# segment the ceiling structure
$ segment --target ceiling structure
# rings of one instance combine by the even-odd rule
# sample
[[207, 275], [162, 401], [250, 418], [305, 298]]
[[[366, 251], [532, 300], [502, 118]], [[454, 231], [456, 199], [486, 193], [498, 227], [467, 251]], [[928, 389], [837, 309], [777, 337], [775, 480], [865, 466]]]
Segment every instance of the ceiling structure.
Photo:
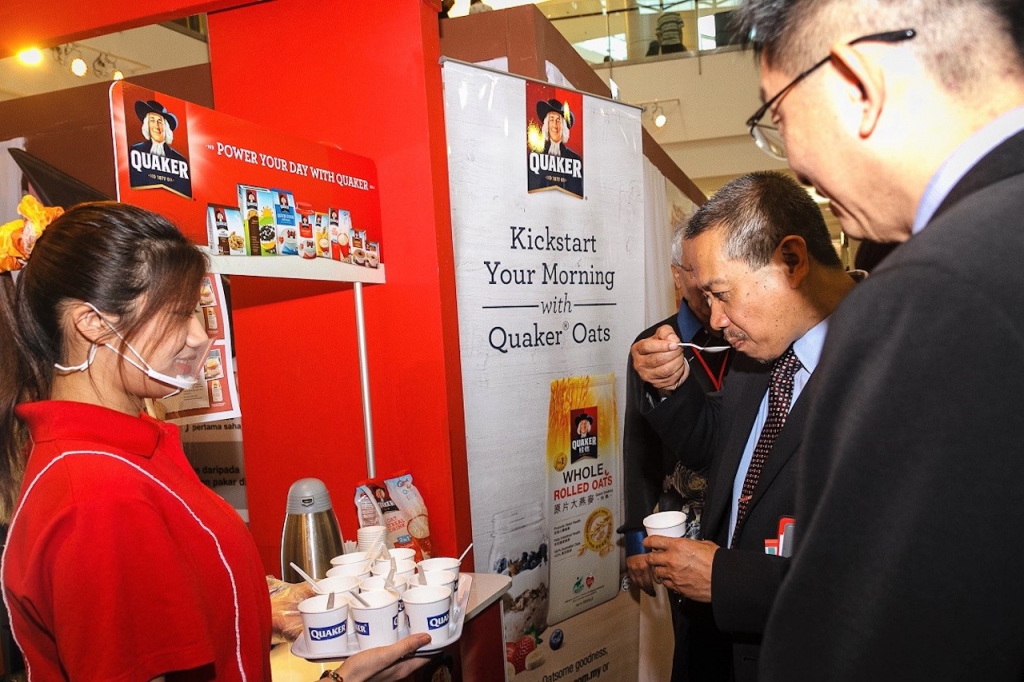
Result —
[[[113, 71], [118, 68], [126, 77], [201, 64], [209, 61], [207, 44], [201, 34], [180, 28], [175, 24], [160, 24], [134, 29], [80, 41], [65, 46], [64, 65], [58, 61], [58, 48], [44, 49], [39, 64], [32, 66], [24, 64], [16, 56], [0, 60], [0, 101], [76, 87], [102, 80], [112, 80]], [[83, 58], [88, 69], [84, 76], [79, 77], [71, 73], [70, 62], [75, 57]], [[97, 57], [101, 59], [104, 74], [101, 78], [95, 70]]]

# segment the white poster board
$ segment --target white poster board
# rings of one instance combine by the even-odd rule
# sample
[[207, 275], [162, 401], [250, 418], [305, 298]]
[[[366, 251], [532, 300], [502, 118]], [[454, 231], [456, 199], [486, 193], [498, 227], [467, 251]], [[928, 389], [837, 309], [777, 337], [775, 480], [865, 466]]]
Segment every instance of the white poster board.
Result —
[[620, 590], [621, 551], [615, 531], [622, 515], [621, 434], [625, 384], [624, 369], [632, 339], [644, 328], [644, 211], [641, 112], [634, 107], [448, 60], [443, 71], [471, 503], [477, 571], [509, 573], [514, 583], [503, 601], [508, 676], [527, 681], [581, 676], [592, 671], [615, 680], [635, 679], [637, 666], [636, 604]]

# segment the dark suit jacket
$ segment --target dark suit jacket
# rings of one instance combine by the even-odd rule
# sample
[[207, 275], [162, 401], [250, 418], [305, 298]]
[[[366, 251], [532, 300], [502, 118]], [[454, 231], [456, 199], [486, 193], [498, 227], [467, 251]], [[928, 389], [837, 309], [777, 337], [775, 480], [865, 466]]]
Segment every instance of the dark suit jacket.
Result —
[[[800, 442], [816, 371], [802, 391], [770, 453], [748, 508], [748, 514], [732, 549], [727, 549], [733, 486], [742, 454], [769, 382], [771, 368], [739, 354], [733, 363], [722, 391], [705, 396], [698, 386], [688, 380], [668, 398], [644, 415], [666, 443], [678, 444], [677, 456], [693, 469], [709, 468], [709, 484], [702, 522], [702, 536], [722, 547], [715, 555], [712, 571], [712, 595], [711, 610], [715, 624], [722, 635], [716, 645], [707, 647], [708, 656], [718, 656], [731, 645], [732, 675], [739, 681], [757, 680], [756, 670], [762, 630], [789, 560], [764, 554], [764, 539], [777, 537], [779, 518], [795, 512], [795, 460], [793, 456]], [[697, 658], [700, 652], [694, 650], [690, 658]]]
[[[626, 377], [627, 394], [623, 434], [625, 521], [618, 533], [644, 531], [643, 520], [659, 504], [661, 510], [678, 509], [685, 503], [703, 508], [703, 495], [691, 494], [687, 499], [675, 492], [663, 493], [664, 480], [676, 470], [678, 459], [676, 447], [669, 448], [664, 445], [658, 433], [642, 415], [646, 392], [643, 382], [634, 368], [631, 355], [627, 360]], [[672, 680], [715, 679], [729, 665], [722, 663], [723, 655], [716, 658], [707, 654], [719, 637], [708, 612], [701, 605], [683, 604], [676, 597], [670, 600], [675, 639]], [[684, 356], [691, 362], [692, 380], [696, 380], [705, 393], [716, 390], [711, 380], [695, 361], [692, 349], [684, 348]], [[651, 337], [660, 326], [670, 325], [677, 335], [681, 335], [676, 314], [639, 333], [634, 342]], [[698, 664], [704, 669], [711, 667], [714, 672], [704, 675], [695, 673], [693, 669]], [[725, 359], [727, 371], [734, 354], [731, 350]], [[691, 662], [691, 651], [697, 651], [697, 658]], [[715, 340], [711, 345], [723, 345], [725, 341]], [[709, 363], [713, 371], [722, 365]], [[696, 336], [701, 339], [705, 336], [702, 331]]]
[[782, 681], [1021, 680], [1024, 671], [1024, 489], [1024, 266], [1024, 133], [1019, 133], [981, 160], [951, 192], [925, 230], [895, 250], [869, 278], [847, 297], [834, 316], [815, 377], [818, 383], [809, 415], [798, 500], [796, 554], [771, 616], [765, 639], [764, 679]]
[[[625, 493], [625, 520], [618, 532], [644, 530], [643, 519], [653, 512], [661, 494], [665, 477], [672, 474], [678, 460], [676, 447], [668, 448], [664, 446], [657, 432], [644, 418], [642, 408], [645, 392], [642, 380], [634, 368], [631, 355], [627, 360], [626, 373], [626, 388], [627, 394], [623, 432], [623, 446]], [[652, 337], [660, 326], [669, 325], [679, 335], [677, 315], [672, 315], [640, 333], [633, 342]], [[693, 376], [699, 383], [704, 392], [712, 392], [714, 388], [706, 374], [693, 364]], [[689, 361], [694, 362], [691, 349], [686, 348], [683, 353]]]

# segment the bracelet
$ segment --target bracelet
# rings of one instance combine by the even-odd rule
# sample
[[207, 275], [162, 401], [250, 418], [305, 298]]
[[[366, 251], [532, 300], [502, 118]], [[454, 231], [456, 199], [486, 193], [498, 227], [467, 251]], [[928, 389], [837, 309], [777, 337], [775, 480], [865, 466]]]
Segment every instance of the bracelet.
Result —
[[343, 677], [335, 670], [327, 670], [322, 673], [319, 679], [323, 680], [328, 678], [334, 682], [344, 682]]

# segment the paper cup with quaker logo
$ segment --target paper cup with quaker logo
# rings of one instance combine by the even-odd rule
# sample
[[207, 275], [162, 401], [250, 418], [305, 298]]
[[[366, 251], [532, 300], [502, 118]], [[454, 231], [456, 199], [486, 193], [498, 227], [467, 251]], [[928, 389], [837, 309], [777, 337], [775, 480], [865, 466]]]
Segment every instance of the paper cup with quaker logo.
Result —
[[643, 521], [648, 536], [657, 535], [674, 538], [680, 538], [685, 536], [686, 532], [686, 516], [683, 512], [675, 511], [668, 511], [666, 512], [659, 512], [645, 517]]
[[383, 560], [375, 562], [370, 570], [373, 575], [386, 576], [394, 564], [395, 575], [406, 576], [415, 574], [416, 565], [412, 560], [405, 560], [395, 560], [393, 565], [391, 560]]
[[410, 633], [428, 633], [431, 637], [431, 644], [437, 644], [449, 640], [449, 626], [451, 615], [451, 604], [452, 592], [450, 588], [443, 586], [420, 586], [410, 588], [404, 593], [403, 598], [409, 622]]
[[353, 577], [359, 579], [370, 577], [371, 562], [367, 561], [361, 564], [351, 564], [335, 566], [328, 570], [325, 574], [329, 577], [334, 577], [338, 576], [345, 577]]
[[406, 547], [389, 549], [389, 553], [392, 559], [399, 560], [414, 560], [416, 553], [415, 549]]
[[399, 595], [394, 591], [370, 591], [360, 594], [369, 607], [364, 606], [354, 601], [351, 606], [353, 624], [360, 649], [366, 649], [394, 644], [398, 641], [399, 621]]
[[418, 575], [420, 585], [448, 587], [454, 596], [457, 592], [459, 577], [457, 574], [450, 571], [429, 571]]
[[336, 594], [353, 593], [358, 593], [360, 590], [360, 579], [352, 576], [330, 576], [317, 581], [317, 584], [325, 594], [331, 592]]
[[333, 566], [337, 566], [353, 564], [364, 564], [370, 560], [370, 556], [368, 552], [356, 551], [340, 555], [332, 558], [330, 562]]
[[458, 577], [461, 564], [459, 560], [455, 558], [441, 557], [422, 560], [417, 566], [420, 573], [425, 573], [437, 571], [449, 571], [453, 573]]
[[344, 651], [347, 643], [349, 605], [345, 597], [335, 595], [333, 608], [328, 610], [327, 606], [331, 595], [316, 595], [299, 603], [298, 607], [304, 627], [304, 637], [306, 638], [307, 650], [310, 654], [327, 655]]

